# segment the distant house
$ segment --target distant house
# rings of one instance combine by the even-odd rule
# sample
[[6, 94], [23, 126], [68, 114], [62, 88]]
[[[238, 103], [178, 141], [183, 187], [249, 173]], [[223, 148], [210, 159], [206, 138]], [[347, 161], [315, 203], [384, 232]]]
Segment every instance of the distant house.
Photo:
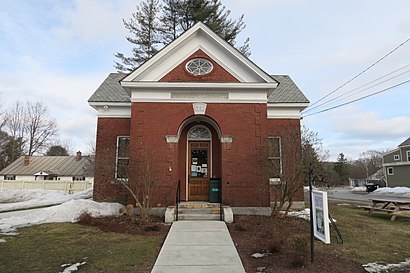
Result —
[[0, 176], [5, 180], [26, 181], [85, 181], [92, 181], [94, 176], [93, 165], [90, 156], [82, 156], [81, 152], [77, 152], [76, 156], [22, 156], [8, 166], [0, 172]]
[[410, 138], [409, 138], [399, 145], [398, 148], [388, 153], [383, 156], [383, 169], [386, 180], [387, 186], [390, 187], [401, 186], [410, 187]]

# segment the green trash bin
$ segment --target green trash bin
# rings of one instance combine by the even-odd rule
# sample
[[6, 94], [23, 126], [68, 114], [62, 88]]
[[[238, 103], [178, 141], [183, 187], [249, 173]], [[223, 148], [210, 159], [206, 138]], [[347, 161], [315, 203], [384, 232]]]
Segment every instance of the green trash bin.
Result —
[[219, 178], [211, 178], [210, 181], [210, 188], [209, 201], [212, 203], [219, 203], [219, 199], [221, 179]]

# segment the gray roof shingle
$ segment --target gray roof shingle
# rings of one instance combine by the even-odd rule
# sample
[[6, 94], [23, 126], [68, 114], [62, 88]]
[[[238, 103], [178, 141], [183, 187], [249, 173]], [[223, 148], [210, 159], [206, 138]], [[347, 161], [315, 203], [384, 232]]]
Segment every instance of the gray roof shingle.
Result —
[[[130, 98], [128, 94], [125, 90], [121, 85], [120, 82], [127, 74], [119, 73], [110, 73], [108, 77], [104, 81], [97, 89], [87, 102], [130, 102]], [[279, 83], [278, 87], [276, 88], [268, 98], [268, 103], [309, 103], [309, 101], [298, 87], [288, 75], [272, 75], [271, 77]]]
[[399, 145], [399, 147], [406, 146], [410, 146], [410, 136], [409, 138]]
[[127, 74], [119, 73], [110, 73], [106, 79], [103, 82], [97, 89], [89, 99], [88, 102], [130, 102], [130, 98], [128, 94], [125, 90], [121, 85], [120, 82]]
[[25, 156], [22, 156], [16, 160], [0, 172], [0, 175], [26, 175], [31, 176], [41, 171], [59, 176], [82, 176], [93, 177], [93, 167], [92, 161], [89, 156], [82, 156], [80, 160], [76, 160], [76, 156], [30, 156], [30, 160], [28, 165], [24, 166]]
[[272, 78], [276, 80], [279, 84], [277, 88], [276, 88], [268, 98], [268, 103], [309, 103], [309, 101], [298, 87], [288, 75], [271, 75]]

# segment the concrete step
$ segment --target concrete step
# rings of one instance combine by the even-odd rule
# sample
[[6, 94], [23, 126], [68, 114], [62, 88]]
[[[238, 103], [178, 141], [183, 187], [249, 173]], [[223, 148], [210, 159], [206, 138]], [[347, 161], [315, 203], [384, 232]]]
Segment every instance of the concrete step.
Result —
[[199, 208], [219, 208], [220, 204], [218, 203], [200, 202], [182, 202], [177, 206], [180, 208], [192, 208], [190, 209]]
[[178, 214], [178, 219], [179, 221], [184, 220], [215, 220], [219, 221], [220, 219], [220, 215], [218, 214], [197, 214], [191, 213], [193, 214]]
[[220, 214], [220, 209], [218, 208], [179, 208], [178, 213], [181, 214]]

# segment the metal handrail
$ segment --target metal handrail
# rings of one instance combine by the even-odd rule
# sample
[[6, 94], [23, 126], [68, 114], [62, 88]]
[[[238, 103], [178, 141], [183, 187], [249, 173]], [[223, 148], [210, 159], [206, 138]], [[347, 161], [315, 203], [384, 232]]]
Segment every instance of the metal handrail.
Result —
[[178, 180], [176, 195], [176, 214], [175, 214], [176, 216], [175, 221], [178, 221], [178, 212], [179, 206], [178, 208], [180, 201], [180, 180]]
[[224, 221], [223, 212], [223, 207], [222, 192], [222, 180], [219, 180], [218, 186], [219, 188], [219, 195], [220, 211], [220, 221]]

